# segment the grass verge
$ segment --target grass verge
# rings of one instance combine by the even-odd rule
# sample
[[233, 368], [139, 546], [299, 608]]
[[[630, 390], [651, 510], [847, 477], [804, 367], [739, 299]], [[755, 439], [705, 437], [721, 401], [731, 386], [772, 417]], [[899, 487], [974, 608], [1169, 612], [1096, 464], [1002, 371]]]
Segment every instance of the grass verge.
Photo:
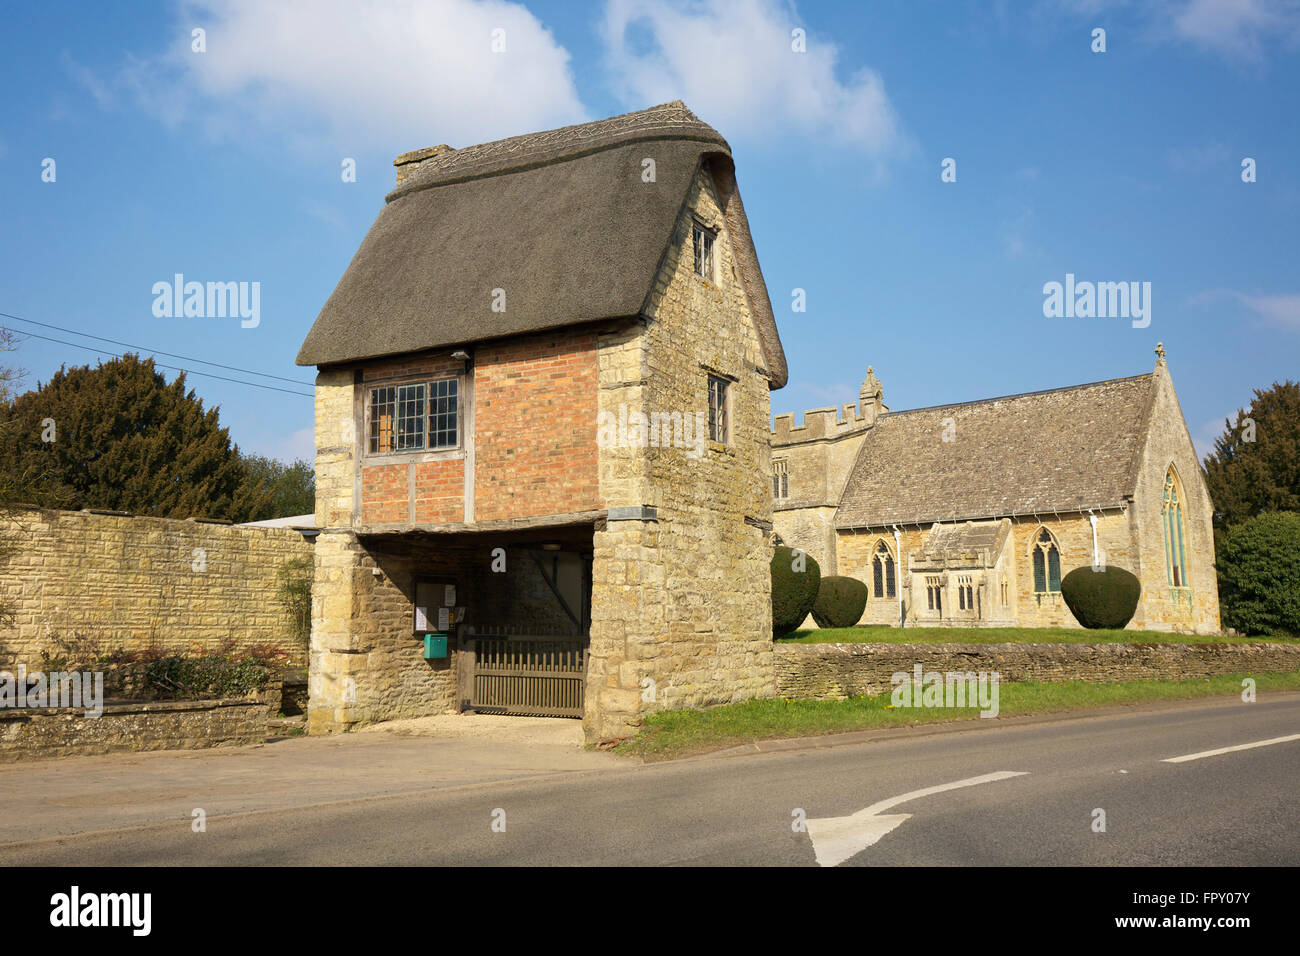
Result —
[[1246, 638], [1136, 630], [1091, 630], [1079, 628], [997, 628], [859, 626], [846, 628], [798, 630], [776, 643], [976, 643], [983, 644], [1006, 643], [1168, 643], [1191, 644], [1218, 643], [1300, 642], [1300, 638], [1282, 637]]
[[[703, 710], [666, 711], [649, 714], [639, 735], [614, 747], [615, 752], [656, 760], [665, 760], [732, 747], [761, 740], [822, 735], [897, 726], [979, 719], [978, 708], [893, 708], [890, 693], [875, 696], [826, 701], [775, 699], [755, 700]], [[1005, 683], [999, 687], [999, 717], [1044, 714], [1152, 701], [1241, 696], [1243, 679], [1253, 677], [1259, 692], [1300, 689], [1300, 673], [1237, 674], [1182, 681], [1140, 681], [1102, 684], [1078, 681]]]

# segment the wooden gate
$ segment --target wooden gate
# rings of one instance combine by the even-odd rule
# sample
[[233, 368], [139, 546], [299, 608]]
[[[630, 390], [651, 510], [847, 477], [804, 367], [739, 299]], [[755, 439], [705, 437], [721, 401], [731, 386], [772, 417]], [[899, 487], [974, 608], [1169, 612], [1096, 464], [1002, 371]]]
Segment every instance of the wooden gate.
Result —
[[555, 637], [531, 635], [513, 636], [476, 636], [474, 666], [470, 709], [485, 713], [537, 716], [582, 717], [586, 675], [587, 637]]

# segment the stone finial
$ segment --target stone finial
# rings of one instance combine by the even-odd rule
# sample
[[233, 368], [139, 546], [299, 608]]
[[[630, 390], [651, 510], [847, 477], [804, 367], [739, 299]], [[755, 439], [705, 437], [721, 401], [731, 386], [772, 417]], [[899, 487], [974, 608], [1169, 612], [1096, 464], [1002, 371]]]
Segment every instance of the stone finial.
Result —
[[860, 392], [861, 399], [865, 402], [872, 399], [876, 399], [882, 397], [882, 388], [881, 383], [876, 376], [872, 366], [868, 366], [867, 373]]
[[866, 377], [860, 391], [860, 410], [868, 425], [873, 424], [879, 413], [884, 410], [883, 401], [883, 390], [881, 382], [877, 377], [872, 366], [868, 366]]
[[1158, 342], [1154, 351], [1157, 356], [1157, 366], [1166, 366], [1166, 353], [1162, 342]]

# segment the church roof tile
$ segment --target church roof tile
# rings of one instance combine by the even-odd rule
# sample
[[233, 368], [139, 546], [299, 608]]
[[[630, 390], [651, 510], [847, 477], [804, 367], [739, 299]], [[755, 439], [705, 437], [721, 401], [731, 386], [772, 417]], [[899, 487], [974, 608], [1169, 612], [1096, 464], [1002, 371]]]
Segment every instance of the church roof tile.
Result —
[[1131, 496], [1154, 389], [1153, 374], [1143, 375], [1063, 388], [883, 414], [866, 434], [835, 516], [835, 527], [842, 529], [883, 527], [1116, 507]]

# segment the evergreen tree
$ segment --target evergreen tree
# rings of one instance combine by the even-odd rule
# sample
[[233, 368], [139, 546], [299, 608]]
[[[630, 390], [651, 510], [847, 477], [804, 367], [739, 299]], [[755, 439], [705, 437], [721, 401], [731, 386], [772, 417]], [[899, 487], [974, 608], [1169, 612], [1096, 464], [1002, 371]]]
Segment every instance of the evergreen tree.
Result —
[[1300, 637], [1300, 512], [1270, 512], [1253, 517], [1222, 532], [1216, 551], [1222, 619], [1224, 625], [1249, 635], [1268, 635]]
[[92, 367], [61, 368], [48, 382], [0, 407], [0, 483], [24, 488], [27, 499], [45, 507], [109, 509], [162, 517], [205, 517], [244, 520], [253, 503], [244, 492], [244, 472], [238, 452], [219, 423], [217, 408], [205, 410], [202, 401], [186, 388], [184, 372], [168, 384], [151, 360], [131, 354]]
[[1216, 440], [1214, 451], [1205, 458], [1206, 481], [1215, 509], [1217, 526], [1226, 527], [1268, 511], [1300, 511], [1300, 382], [1286, 381], [1265, 390], [1257, 390], [1248, 410], [1238, 412], [1235, 424], [1225, 420], [1225, 432]]

